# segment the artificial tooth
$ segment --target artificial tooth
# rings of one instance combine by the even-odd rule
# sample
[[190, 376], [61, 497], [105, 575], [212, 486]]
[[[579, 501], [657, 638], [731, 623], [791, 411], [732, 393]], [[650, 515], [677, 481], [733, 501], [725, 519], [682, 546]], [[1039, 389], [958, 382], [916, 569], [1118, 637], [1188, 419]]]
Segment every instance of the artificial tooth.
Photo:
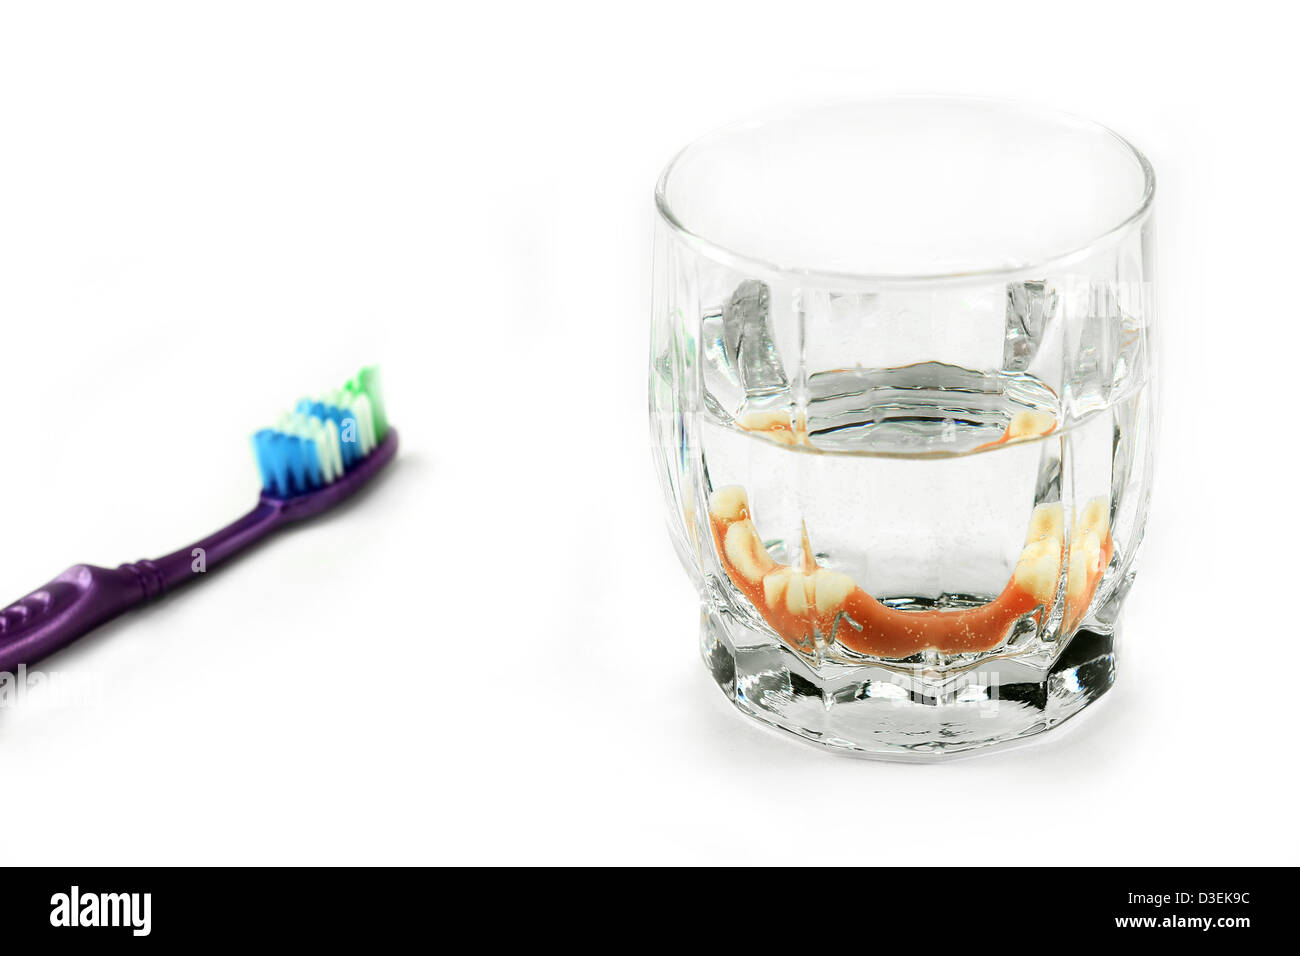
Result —
[[808, 607], [807, 594], [805, 584], [807, 577], [799, 572], [791, 572], [789, 584], [786, 590], [786, 608], [793, 615], [802, 616], [807, 613]]
[[766, 605], [773, 610], [777, 608], [784, 594], [792, 572], [789, 567], [778, 567], [777, 569], [769, 573], [763, 578], [764, 598]]
[[1031, 437], [1047, 434], [1056, 426], [1056, 417], [1051, 412], [1024, 410], [1014, 414], [1007, 428], [1007, 436], [1008, 440]]
[[709, 509], [712, 516], [721, 521], [735, 521], [747, 517], [748, 511], [747, 493], [743, 487], [738, 485], [731, 485], [715, 489], [709, 498]]
[[752, 430], [790, 429], [791, 422], [787, 411], [779, 410], [757, 411], [748, 413], [740, 417], [737, 422], [743, 429]]
[[727, 530], [724, 542], [724, 551], [729, 562], [748, 580], [754, 583], [760, 582], [766, 573], [777, 565], [767, 552], [752, 522], [748, 518], [731, 524]]
[[1063, 508], [1061, 502], [1054, 502], [1040, 505], [1035, 507], [1030, 520], [1029, 528], [1026, 538], [1026, 543], [1042, 540], [1053, 539], [1059, 542], [1063, 540], [1064, 530]]
[[1061, 551], [1059, 543], [1049, 538], [1029, 543], [1023, 550], [1014, 573], [1014, 579], [1021, 588], [1041, 603], [1050, 604], [1055, 593], [1060, 571]]
[[1099, 535], [1105, 535], [1109, 530], [1109, 501], [1104, 497], [1098, 497], [1090, 500], [1085, 506], [1076, 523], [1076, 530], [1080, 529], [1095, 532]]
[[819, 614], [826, 614], [840, 609], [847, 598], [858, 586], [851, 576], [840, 572], [822, 569], [815, 572], [814, 579], [816, 608]]

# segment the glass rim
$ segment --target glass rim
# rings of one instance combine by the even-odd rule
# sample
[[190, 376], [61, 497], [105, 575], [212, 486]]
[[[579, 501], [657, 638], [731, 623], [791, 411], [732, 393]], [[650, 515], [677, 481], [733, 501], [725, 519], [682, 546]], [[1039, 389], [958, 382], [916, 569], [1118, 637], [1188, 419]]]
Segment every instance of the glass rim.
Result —
[[[888, 287], [962, 284], [1023, 278], [1068, 266], [1122, 236], [1151, 214], [1156, 188], [1155, 172], [1149, 160], [1133, 143], [1106, 125], [1062, 110], [1007, 98], [924, 93], [808, 100], [773, 109], [716, 128], [690, 142], [673, 156], [659, 175], [654, 192], [656, 210], [661, 220], [686, 244], [715, 262], [755, 275], [797, 277], [809, 285], [835, 287]], [[1116, 142], [1143, 172], [1143, 191], [1135, 207], [1126, 216], [1080, 245], [1057, 254], [1014, 265], [956, 271], [889, 273], [849, 272], [784, 265], [738, 251], [689, 229], [677, 216], [667, 198], [668, 183], [677, 166], [694, 151], [739, 130], [825, 108], [905, 101], [929, 101], [1000, 107], [1036, 113], [1057, 121], [1086, 127]]]

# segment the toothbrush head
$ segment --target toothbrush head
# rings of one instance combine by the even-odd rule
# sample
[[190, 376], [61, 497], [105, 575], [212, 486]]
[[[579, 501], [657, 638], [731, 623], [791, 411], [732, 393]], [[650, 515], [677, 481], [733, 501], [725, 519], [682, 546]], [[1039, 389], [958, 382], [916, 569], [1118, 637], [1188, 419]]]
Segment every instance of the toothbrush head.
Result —
[[388, 426], [377, 368], [367, 366], [340, 388], [315, 398], [301, 398], [291, 410], [284, 412], [272, 427], [260, 430], [251, 437], [262, 485], [262, 500], [293, 504], [295, 512], [316, 513], [349, 495], [394, 457], [397, 445], [396, 432]]

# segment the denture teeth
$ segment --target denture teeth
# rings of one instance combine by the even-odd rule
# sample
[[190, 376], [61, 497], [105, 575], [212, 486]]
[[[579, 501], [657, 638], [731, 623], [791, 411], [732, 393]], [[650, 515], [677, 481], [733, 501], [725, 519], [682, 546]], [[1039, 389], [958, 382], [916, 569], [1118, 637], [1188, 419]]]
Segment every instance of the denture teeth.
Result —
[[1090, 500], [1085, 506], [1076, 523], [1076, 531], [1092, 531], [1102, 537], [1109, 532], [1109, 501], [1104, 497], [1097, 497]]
[[1070, 551], [1067, 578], [1067, 598], [1071, 605], [1077, 605], [1081, 602], [1088, 588], [1088, 558], [1083, 547], [1076, 542], [1072, 546]]
[[764, 598], [766, 605], [772, 609], [776, 609], [784, 595], [792, 571], [789, 567], [780, 566], [775, 570], [769, 573], [763, 578]]
[[755, 411], [744, 414], [737, 421], [740, 427], [750, 430], [762, 430], [782, 428], [789, 429], [791, 425], [790, 415], [786, 410], [776, 409], [777, 410]]
[[801, 616], [807, 614], [808, 606], [806, 584], [807, 576], [796, 571], [790, 575], [789, 582], [786, 592], [786, 608], [792, 615]]
[[816, 609], [819, 614], [826, 614], [840, 609], [848, 597], [858, 586], [851, 576], [840, 572], [822, 569], [815, 572], [814, 579]]
[[[1102, 497], [1091, 499], [1079, 512], [1069, 537], [1070, 549], [1066, 555], [1064, 513], [1060, 501], [1036, 505], [1029, 520], [1026, 540], [1007, 589], [994, 602], [970, 611], [899, 611], [886, 607], [861, 590], [850, 575], [818, 566], [805, 524], [801, 540], [802, 569], [778, 563], [768, 552], [750, 515], [746, 491], [739, 485], [718, 487], [708, 498], [714, 533], [728, 575], [788, 643], [806, 650], [821, 628], [856, 651], [894, 654], [904, 648], [992, 648], [1005, 638], [1006, 628], [1026, 612], [1026, 597], [1049, 609], [1055, 605], [1063, 562], [1067, 564], [1063, 628], [1072, 631], [1091, 602], [1113, 547], [1109, 529], [1109, 499]], [[829, 619], [842, 613], [851, 604], [857, 634], [837, 638]]]
[[1026, 543], [1049, 539], [1063, 542], [1064, 532], [1063, 505], [1059, 502], [1037, 505], [1032, 513], [1026, 538]]
[[1085, 555], [1087, 569], [1090, 574], [1100, 572], [1102, 568], [1102, 541], [1100, 535], [1094, 531], [1089, 531], [1082, 537], [1079, 550]]
[[1021, 588], [1042, 604], [1051, 603], [1059, 577], [1061, 561], [1061, 548], [1059, 543], [1051, 538], [1045, 538], [1026, 545], [1017, 564], [1014, 574], [1014, 579]]
[[793, 425], [788, 411], [779, 409], [746, 413], [737, 419], [737, 424], [745, 430], [763, 433], [766, 438], [783, 444], [794, 445], [802, 444], [806, 433], [806, 427], [802, 413], [798, 416], [799, 428]]
[[1051, 412], [1024, 410], [1014, 414], [1007, 428], [1007, 438], [1011, 440], [1048, 434], [1056, 426], [1056, 418]]
[[1090, 578], [1102, 571], [1102, 544], [1100, 536], [1094, 531], [1077, 532], [1071, 544], [1068, 589], [1071, 597], [1082, 597], [1090, 582]]
[[748, 517], [748, 505], [747, 494], [744, 488], [738, 485], [729, 485], [714, 490], [709, 499], [709, 508], [711, 516], [721, 521], [735, 521]]
[[775, 568], [776, 563], [767, 552], [752, 522], [747, 518], [733, 523], [728, 527], [724, 541], [724, 551], [729, 562], [749, 581], [755, 583], [761, 582], [766, 573]]

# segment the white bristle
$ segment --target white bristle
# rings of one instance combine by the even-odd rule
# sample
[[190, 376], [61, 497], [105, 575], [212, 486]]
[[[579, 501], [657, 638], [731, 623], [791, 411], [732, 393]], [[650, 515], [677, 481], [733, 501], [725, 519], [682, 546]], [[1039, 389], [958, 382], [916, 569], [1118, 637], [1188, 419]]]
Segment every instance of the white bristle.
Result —
[[363, 456], [369, 455], [377, 444], [372, 414], [368, 398], [363, 395], [356, 395], [346, 390], [338, 389], [325, 394], [319, 401], [351, 412], [357, 423], [357, 441]]
[[365, 454], [370, 454], [378, 444], [376, 434], [371, 406], [368, 398], [365, 394], [350, 395], [352, 409], [360, 424], [363, 437], [363, 449]]

